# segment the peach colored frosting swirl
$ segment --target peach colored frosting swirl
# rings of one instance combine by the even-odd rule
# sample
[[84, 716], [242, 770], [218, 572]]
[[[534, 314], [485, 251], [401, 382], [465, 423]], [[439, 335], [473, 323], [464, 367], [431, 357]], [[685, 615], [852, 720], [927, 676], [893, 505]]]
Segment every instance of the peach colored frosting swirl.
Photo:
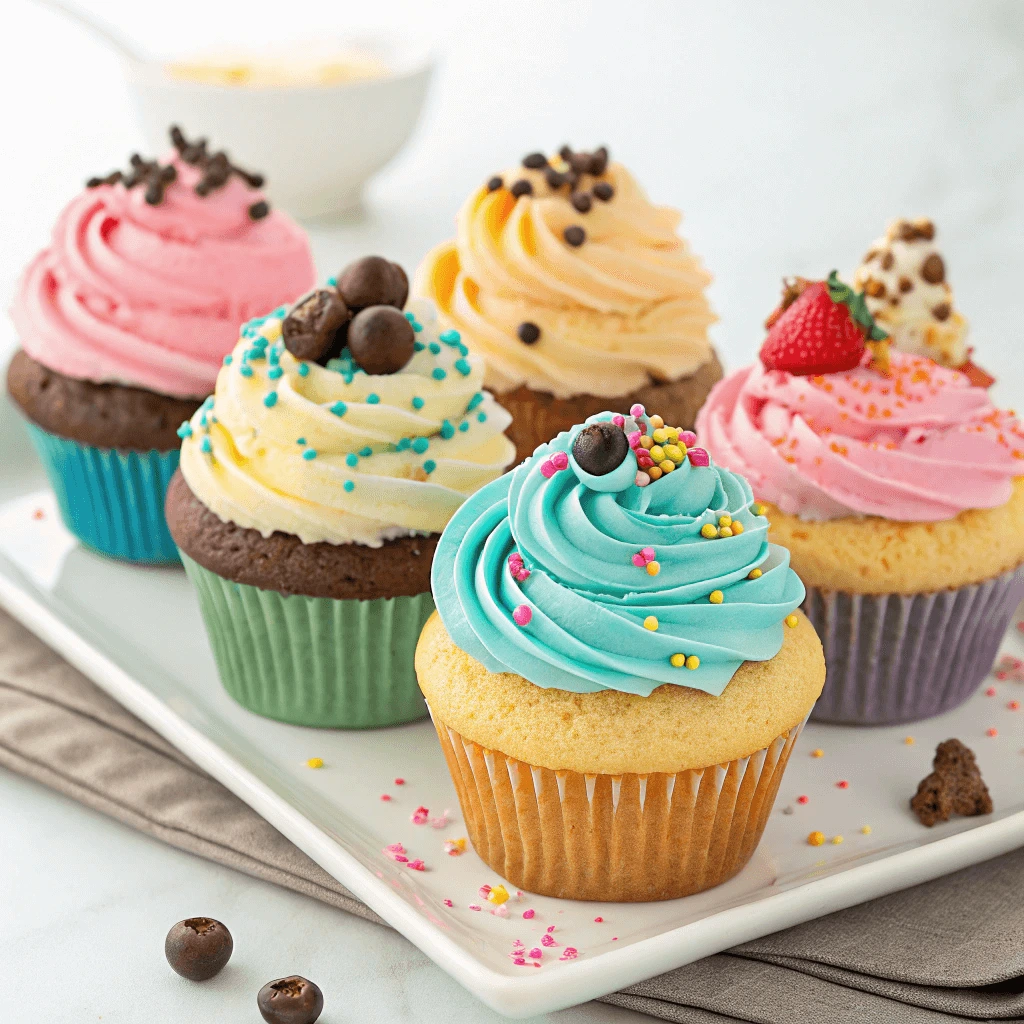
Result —
[[898, 521], [941, 521], [968, 509], [997, 507], [1010, 499], [1013, 477], [1024, 474], [1024, 433], [1014, 413], [994, 408], [985, 389], [971, 385], [966, 376], [924, 358], [895, 353], [889, 378], [867, 367], [824, 376], [796, 376], [784, 371], [766, 371], [759, 363], [732, 373], [715, 387], [697, 418], [697, 434], [723, 464], [748, 478], [757, 496], [810, 521], [857, 515], [875, 515]]
[[293, 298], [315, 283], [315, 270], [308, 241], [302, 229], [280, 210], [254, 221], [248, 210], [264, 196], [233, 175], [224, 186], [201, 198], [194, 190], [201, 172], [174, 156], [161, 161], [175, 165], [178, 174], [157, 206], [144, 201], [145, 186], [101, 185], [84, 191], [62, 211], [53, 230], [51, 244], [28, 265], [16, 294], [11, 314], [24, 349], [33, 359], [66, 376], [98, 382], [116, 382], [178, 397], [202, 397], [212, 391], [222, 359], [235, 345], [239, 323]]

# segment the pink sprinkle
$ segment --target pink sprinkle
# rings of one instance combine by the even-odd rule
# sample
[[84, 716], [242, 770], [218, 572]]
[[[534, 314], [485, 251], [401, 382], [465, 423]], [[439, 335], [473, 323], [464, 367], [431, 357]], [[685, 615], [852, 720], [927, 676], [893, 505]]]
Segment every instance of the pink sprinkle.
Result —
[[565, 470], [568, 466], [568, 455], [564, 452], [560, 451], [553, 454], [550, 460], [557, 471]]
[[481, 911], [482, 908], [478, 905], [471, 904], [468, 908], [472, 911]]
[[408, 868], [419, 871], [425, 871], [425, 865], [422, 859], [416, 859], [408, 862]]
[[645, 487], [651, 484], [651, 479], [649, 475], [641, 470], [637, 471], [634, 482], [637, 487]]
[[646, 415], [645, 407], [641, 404], [633, 404], [629, 411], [631, 416], [635, 418], [639, 418]]
[[691, 464], [696, 467], [709, 467], [710, 463], [710, 459], [708, 453], [703, 448], [690, 448], [686, 454]]
[[603, 923], [603, 917], [597, 916], [599, 917], [595, 917], [594, 922], [597, 923]]
[[524, 627], [529, 624], [532, 619], [532, 611], [529, 606], [524, 604], [517, 607], [513, 613], [513, 618], [517, 625]]
[[522, 917], [525, 919], [530, 920], [535, 917], [535, 910], [531, 909], [528, 909], [523, 912]]
[[991, 727], [986, 731], [986, 735], [993, 738], [998, 735], [998, 731], [995, 727]]
[[479, 888], [478, 892], [481, 898], [486, 900], [493, 888], [489, 885], [485, 884]]
[[413, 813], [410, 819], [413, 824], [420, 825], [426, 824], [429, 819], [429, 809], [420, 805]]
[[541, 945], [548, 947], [554, 947], [559, 945], [550, 933], [545, 933], [541, 939]]
[[846, 780], [841, 780], [836, 783], [837, 788], [844, 789], [849, 789], [849, 782]]
[[696, 444], [697, 438], [694, 432], [687, 430], [679, 432], [678, 441], [688, 448], [692, 447]]
[[655, 560], [655, 550], [649, 546], [642, 549], [640, 553], [644, 559], [645, 563]]
[[996, 687], [990, 687], [985, 691], [985, 695], [989, 697], [994, 697], [997, 693]]
[[454, 905], [451, 899], [447, 899], [442, 900], [444, 905], [449, 908], [453, 908]]
[[554, 476], [557, 470], [553, 463], [550, 459], [542, 462], [540, 469], [543, 476], [548, 479]]
[[391, 795], [387, 794], [382, 794], [380, 798], [382, 801], [387, 802], [391, 801], [392, 799]]
[[638, 449], [636, 458], [639, 469], [650, 469], [653, 465], [653, 459], [642, 449]]
[[543, 957], [543, 951], [538, 947], [534, 947], [529, 951], [528, 956], [533, 959], [538, 960]]
[[524, 948], [525, 944], [520, 939], [516, 939], [513, 943], [513, 949]]
[[802, 805], [806, 805], [809, 801], [809, 797], [805, 795], [801, 795], [797, 797], [797, 802]]
[[641, 553], [638, 553], [632, 556], [632, 564], [637, 567], [641, 568], [645, 567], [646, 563], [645, 559]]
[[397, 778], [394, 780], [394, 784], [399, 786], [404, 785], [406, 780], [403, 778]]
[[520, 553], [514, 552], [508, 557], [508, 564], [514, 569], [518, 566], [523, 566], [523, 559]]
[[621, 428], [624, 427], [625, 419], [622, 415], [617, 414], [612, 417], [612, 422], [617, 426]]
[[547, 933], [551, 933], [555, 930], [555, 926], [554, 925], [547, 927]]
[[578, 950], [573, 947], [566, 947], [559, 959], [563, 961], [570, 960], [575, 960], [578, 956]]
[[442, 815], [430, 819], [429, 823], [431, 827], [438, 829], [446, 827], [450, 822], [450, 810], [446, 808]]
[[627, 439], [631, 448], [635, 449], [639, 446], [641, 434], [639, 430], [631, 432], [627, 435]]
[[1014, 711], [1019, 710], [1020, 706], [1020, 702], [1016, 700], [1012, 700], [1007, 705], [1008, 709]]
[[407, 856], [400, 854], [396, 854], [392, 856], [394, 860], [399, 863], [408, 863], [409, 858]]
[[509, 911], [506, 904], [500, 904], [491, 910], [491, 915], [501, 918], [507, 918], [509, 915]]

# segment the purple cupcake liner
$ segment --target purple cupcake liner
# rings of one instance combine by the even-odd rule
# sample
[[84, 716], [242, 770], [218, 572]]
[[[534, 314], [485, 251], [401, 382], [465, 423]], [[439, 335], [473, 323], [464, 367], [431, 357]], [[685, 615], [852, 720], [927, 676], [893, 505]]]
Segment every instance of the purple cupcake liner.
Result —
[[863, 595], [808, 587], [803, 609], [817, 631], [823, 645], [827, 669], [825, 687], [810, 717], [816, 721], [856, 725], [891, 725], [928, 718], [953, 709], [971, 697], [991, 669], [1012, 616], [1024, 595], [1024, 572], [1017, 568], [985, 582], [950, 590], [912, 595]]

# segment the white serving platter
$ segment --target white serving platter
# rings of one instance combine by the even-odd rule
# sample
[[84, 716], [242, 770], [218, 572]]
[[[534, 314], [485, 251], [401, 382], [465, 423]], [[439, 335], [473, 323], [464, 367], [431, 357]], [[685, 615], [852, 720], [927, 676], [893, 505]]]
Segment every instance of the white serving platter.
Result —
[[[466, 835], [450, 780], [430, 722], [362, 733], [303, 729], [261, 719], [238, 706], [220, 689], [195, 600], [182, 570], [138, 568], [110, 562], [80, 547], [62, 526], [20, 429], [7, 407], [0, 410], [0, 435], [7, 457], [0, 473], [0, 605], [252, 807], [492, 1009], [518, 1018], [580, 1003], [750, 939], [961, 868], [1024, 844], [1024, 711], [1009, 706], [1015, 699], [1024, 704], [1024, 683], [993, 680], [960, 710], [913, 726], [862, 730], [809, 724], [798, 742], [760, 848], [741, 875], [708, 893], [661, 904], [587, 904], [526, 895], [508, 902], [508, 917], [496, 916], [477, 890], [500, 881], [473, 853], [446, 855], [443, 842]], [[974, 749], [995, 802], [995, 814], [924, 828], [909, 811], [908, 799], [929, 769], [936, 743], [955, 735]], [[413, 871], [384, 852], [398, 842], [427, 869]], [[449, 807], [452, 820], [442, 828], [410, 821], [420, 805], [436, 820]], [[510, 956], [516, 942], [543, 955], [519, 967]], [[1011, 628], [1005, 650], [1024, 656], [1024, 634]], [[813, 848], [806, 840], [812, 829], [826, 834], [826, 844]], [[324, 759], [322, 770], [305, 765], [312, 756]]]

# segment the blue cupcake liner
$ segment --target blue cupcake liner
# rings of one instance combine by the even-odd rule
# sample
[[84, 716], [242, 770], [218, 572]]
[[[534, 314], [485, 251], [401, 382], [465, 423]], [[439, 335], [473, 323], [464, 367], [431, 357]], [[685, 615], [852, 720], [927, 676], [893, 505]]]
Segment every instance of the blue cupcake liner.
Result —
[[164, 511], [166, 491], [179, 462], [179, 451], [122, 451], [86, 446], [47, 432], [29, 422], [29, 434], [46, 470], [65, 525], [83, 544], [105, 555], [137, 563], [180, 564], [177, 548], [167, 528]]

